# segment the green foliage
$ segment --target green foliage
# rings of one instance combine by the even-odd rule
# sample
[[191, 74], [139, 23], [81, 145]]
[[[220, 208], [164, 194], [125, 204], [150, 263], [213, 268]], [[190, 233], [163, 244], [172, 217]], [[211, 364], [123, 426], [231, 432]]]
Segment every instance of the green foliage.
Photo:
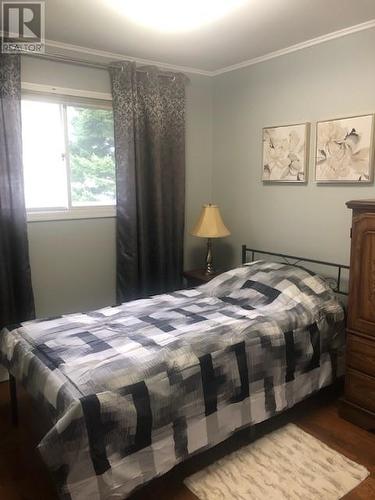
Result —
[[73, 204], [88, 202], [107, 203], [115, 200], [115, 172], [113, 126], [113, 115], [111, 111], [107, 110], [90, 108], [68, 107], [69, 142], [72, 194]]

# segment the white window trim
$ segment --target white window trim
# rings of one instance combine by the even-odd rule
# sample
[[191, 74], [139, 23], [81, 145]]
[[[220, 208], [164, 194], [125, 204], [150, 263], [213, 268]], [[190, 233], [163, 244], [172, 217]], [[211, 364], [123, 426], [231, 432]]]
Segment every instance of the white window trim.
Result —
[[[108, 206], [98, 206], [75, 207], [69, 208], [37, 210], [37, 209], [27, 210], [27, 222], [36, 222], [60, 220], [73, 220], [97, 218], [112, 218], [116, 217], [116, 206], [112, 205]], [[28, 92], [39, 93], [41, 97], [48, 97], [48, 94], [60, 96], [64, 96], [84, 98], [94, 100], [108, 101], [109, 106], [113, 97], [108, 93], [83, 90], [26, 82], [21, 82], [21, 90], [27, 95]]]
[[92, 91], [68, 88], [55, 86], [28, 82], [21, 82], [21, 90], [25, 92], [29, 91], [32, 92], [38, 92], [41, 94], [53, 94], [63, 96], [79, 97], [99, 100], [112, 101], [112, 95], [108, 93]]
[[53, 210], [39, 210], [41, 211], [33, 210], [27, 212], [27, 222], [36, 222], [60, 220], [72, 220], [98, 218], [112, 218], [116, 217], [116, 206], [94, 206], [92, 207], [83, 207], [67, 209]]

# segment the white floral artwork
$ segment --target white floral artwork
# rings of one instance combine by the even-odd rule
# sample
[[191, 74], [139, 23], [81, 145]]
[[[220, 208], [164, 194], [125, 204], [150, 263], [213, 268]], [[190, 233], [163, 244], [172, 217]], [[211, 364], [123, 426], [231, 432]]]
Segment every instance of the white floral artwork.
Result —
[[326, 121], [317, 123], [316, 159], [315, 178], [317, 182], [353, 182], [364, 183], [372, 181], [371, 153], [373, 129], [373, 115], [362, 116]]
[[307, 134], [308, 124], [302, 124], [282, 126], [263, 129], [263, 153], [262, 176], [262, 181], [279, 182], [306, 182], [307, 178]]

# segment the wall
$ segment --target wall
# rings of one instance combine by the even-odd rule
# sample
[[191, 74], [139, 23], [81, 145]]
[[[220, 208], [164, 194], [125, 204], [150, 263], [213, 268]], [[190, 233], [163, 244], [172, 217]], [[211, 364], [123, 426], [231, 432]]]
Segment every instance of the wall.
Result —
[[[312, 125], [309, 184], [305, 185], [263, 185], [260, 180], [261, 170], [261, 131], [264, 126], [310, 121], [375, 112], [375, 67], [372, 49], [375, 45], [375, 30], [367, 30], [259, 64], [211, 78], [189, 74], [190, 82], [187, 88], [186, 177], [186, 224], [185, 269], [200, 265], [204, 256], [204, 243], [187, 234], [198, 215], [201, 204], [211, 200], [220, 204], [224, 220], [233, 233], [229, 238], [215, 242], [215, 256], [219, 264], [230, 265], [240, 262], [240, 244], [245, 243], [260, 248], [343, 262], [348, 262], [349, 246], [350, 211], [345, 208], [345, 200], [374, 197], [374, 186], [317, 186], [313, 181], [313, 166], [315, 131]], [[113, 303], [115, 296], [115, 219], [92, 219], [87, 221], [62, 221], [29, 223], [31, 263], [38, 317], [101, 307]], [[22, 81], [110, 93], [109, 77], [106, 71], [26, 58], [22, 60]]]
[[[28, 227], [32, 275], [36, 306], [36, 312], [38, 317], [103, 307], [115, 303], [115, 219], [97, 219], [42, 222], [29, 222]], [[198, 215], [200, 206], [209, 200], [211, 187], [212, 121], [211, 78], [197, 75], [188, 75], [190, 79], [187, 89], [186, 122], [186, 224], [185, 267], [196, 266], [202, 256], [201, 241], [189, 236], [188, 232]], [[22, 81], [76, 89], [110, 93], [110, 83], [107, 71], [23, 57], [22, 62]]]
[[244, 243], [258, 248], [347, 263], [349, 258], [349, 232], [351, 215], [344, 203], [350, 199], [375, 197], [374, 185], [366, 186], [317, 186], [314, 182], [314, 159], [315, 127], [312, 123], [309, 182], [305, 185], [265, 185], [261, 184], [262, 127], [364, 114], [375, 112], [375, 62], [374, 58], [375, 30], [371, 29], [341, 38], [259, 64], [217, 76], [214, 80], [213, 99], [213, 198], [221, 207], [225, 220], [233, 235], [220, 243], [216, 253], [227, 264], [240, 262], [240, 245]]

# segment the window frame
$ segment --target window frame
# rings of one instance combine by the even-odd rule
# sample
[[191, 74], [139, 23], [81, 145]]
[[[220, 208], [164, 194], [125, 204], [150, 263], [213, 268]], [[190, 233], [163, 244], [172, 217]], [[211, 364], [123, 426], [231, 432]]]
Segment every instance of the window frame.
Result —
[[71, 201], [70, 168], [70, 164], [68, 140], [67, 106], [77, 106], [92, 107], [98, 109], [112, 109], [112, 98], [111, 94], [98, 92], [43, 85], [32, 83], [22, 82], [21, 89], [21, 98], [24, 99], [46, 102], [54, 102], [63, 105], [63, 121], [65, 148], [65, 162], [67, 179], [68, 195], [68, 208], [62, 207], [55, 207], [26, 209], [27, 222], [37, 222], [59, 220], [70, 220], [100, 218], [111, 218], [116, 217], [116, 204], [112, 205], [100, 205], [73, 207]]

